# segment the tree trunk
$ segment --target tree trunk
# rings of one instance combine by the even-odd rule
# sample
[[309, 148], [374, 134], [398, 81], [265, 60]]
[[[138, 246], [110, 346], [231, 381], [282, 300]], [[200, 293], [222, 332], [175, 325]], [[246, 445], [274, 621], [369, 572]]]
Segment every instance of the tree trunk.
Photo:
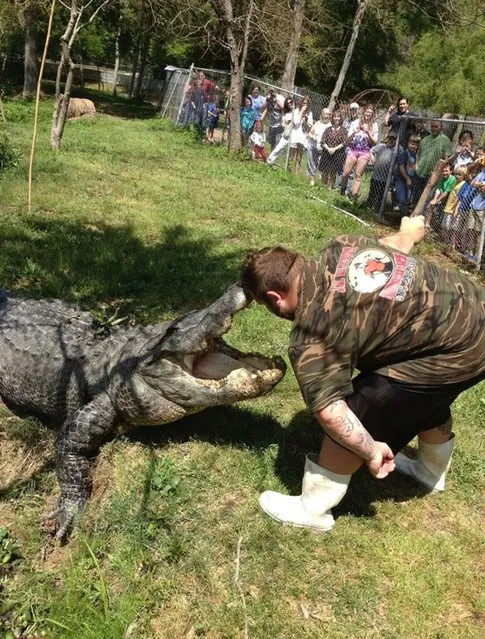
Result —
[[138, 71], [138, 75], [136, 79], [134, 91], [134, 99], [137, 101], [141, 101], [142, 97], [143, 87], [143, 82], [150, 42], [150, 38], [149, 35], [145, 35], [142, 40], [139, 62]]
[[26, 24], [24, 50], [24, 81], [22, 98], [27, 99], [33, 97], [36, 92], [39, 62], [37, 54], [37, 42], [34, 16], [30, 13], [26, 12], [25, 16]]
[[121, 17], [120, 19], [117, 32], [115, 42], [115, 63], [113, 77], [113, 84], [112, 95], [116, 97], [117, 93], [117, 86], [119, 69], [120, 61], [120, 48], [121, 26]]
[[293, 94], [295, 83], [295, 78], [298, 60], [298, 55], [302, 32], [305, 0], [294, 0], [292, 12], [292, 29], [284, 70], [281, 81], [281, 88]]
[[416, 205], [410, 216], [410, 217], [414, 217], [423, 214], [426, 204], [431, 193], [436, 186], [442, 174], [443, 167], [446, 165], [446, 160], [439, 160], [436, 165], [431, 175], [428, 180], [419, 200]]
[[352, 33], [337, 81], [334, 89], [332, 92], [328, 108], [333, 110], [341, 92], [352, 57], [354, 48], [357, 41], [360, 28], [369, 0], [357, 0], [357, 9], [354, 18], [352, 29]]
[[133, 99], [137, 73], [139, 67], [140, 59], [140, 55], [141, 49], [140, 38], [138, 41], [136, 51], [134, 56], [131, 76], [128, 94], [129, 99]]
[[242, 100], [242, 95], [244, 75], [240, 73], [240, 69], [236, 67], [237, 68], [231, 68], [231, 75], [230, 96], [231, 100], [230, 113], [230, 132], [228, 140], [228, 147], [230, 154], [238, 151], [241, 147], [240, 107]]
[[[56, 102], [53, 114], [51, 132], [51, 147], [57, 151], [59, 150], [67, 117], [68, 107], [70, 98], [75, 66], [70, 56], [70, 49], [66, 42], [62, 42], [62, 51], [61, 60], [59, 64], [56, 80]], [[64, 67], [67, 67], [67, 74], [64, 86], [64, 94], [60, 93], [61, 85], [61, 78]]]
[[[75, 66], [71, 58], [71, 50], [75, 39], [80, 30], [91, 23], [102, 9], [109, 5], [111, 0], [105, 0], [99, 3], [90, 16], [82, 25], [81, 20], [83, 12], [90, 3], [83, 4], [78, 8], [78, 0], [71, 0], [70, 13], [69, 21], [65, 31], [61, 37], [61, 58], [58, 67], [56, 79], [56, 100], [52, 118], [51, 133], [51, 147], [57, 151], [59, 150], [67, 118], [68, 108], [73, 80]], [[64, 69], [68, 69], [64, 86], [64, 92], [61, 94], [61, 88], [62, 76]]]
[[228, 149], [230, 153], [236, 153], [241, 147], [240, 110], [244, 77], [244, 71], [247, 57], [251, 27], [251, 23], [254, 7], [254, 0], [250, 0], [244, 18], [243, 28], [237, 31], [233, 30], [233, 26], [236, 21], [234, 17], [234, 13], [233, 0], [222, 0], [221, 11], [226, 33], [226, 44], [229, 51], [231, 68], [231, 103], [230, 112], [231, 126], [230, 135], [228, 143]]
[[[72, 0], [69, 21], [65, 31], [61, 37], [61, 58], [58, 66], [56, 78], [56, 100], [53, 112], [51, 130], [51, 147], [57, 151], [59, 150], [65, 125], [73, 79], [74, 71], [74, 65], [70, 55], [72, 43], [74, 39], [82, 10], [78, 10], [76, 1]], [[62, 75], [65, 68], [67, 68], [67, 74], [63, 94], [61, 90]]]

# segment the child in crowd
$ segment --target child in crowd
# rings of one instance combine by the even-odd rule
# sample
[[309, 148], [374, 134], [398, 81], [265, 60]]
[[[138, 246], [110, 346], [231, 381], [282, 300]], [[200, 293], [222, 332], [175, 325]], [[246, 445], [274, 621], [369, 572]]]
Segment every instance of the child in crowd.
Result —
[[465, 180], [462, 187], [457, 194], [458, 203], [456, 224], [457, 230], [455, 238], [456, 244], [456, 248], [465, 255], [471, 253], [469, 246], [471, 245], [467, 240], [469, 219], [471, 215], [471, 204], [475, 196], [478, 192], [476, 188], [471, 185], [473, 181], [480, 171], [480, 164], [476, 162], [466, 167], [467, 173]]
[[450, 161], [455, 169], [470, 164], [474, 161], [474, 156], [472, 148], [473, 146], [473, 139], [469, 137], [464, 137], [461, 142], [457, 147], [453, 156]]
[[468, 256], [470, 260], [475, 262], [480, 261], [483, 254], [483, 246], [480, 248], [480, 237], [483, 231], [485, 220], [485, 167], [480, 163], [481, 170], [475, 178], [471, 181], [471, 186], [475, 188], [477, 192], [471, 203], [471, 213], [469, 220], [468, 229], [472, 236], [472, 253]]
[[212, 95], [209, 102], [208, 107], [208, 124], [207, 137], [210, 142], [213, 142], [214, 131], [218, 124], [219, 116], [219, 109], [217, 103], [216, 96]]
[[480, 165], [485, 166], [485, 147], [481, 146], [483, 147], [478, 147], [475, 152], [475, 163], [482, 164]]
[[267, 161], [266, 148], [265, 150], [266, 138], [266, 134], [264, 133], [261, 120], [256, 120], [254, 126], [254, 130], [250, 137], [252, 144], [253, 142], [252, 153], [252, 158], [255, 160], [261, 160], [265, 162]]
[[459, 211], [460, 202], [458, 198], [459, 193], [465, 185], [465, 179], [468, 172], [465, 166], [460, 166], [453, 171], [456, 178], [456, 183], [449, 195], [444, 208], [444, 214], [442, 219], [443, 239], [452, 244], [455, 249], [457, 246], [458, 233]]
[[411, 135], [408, 141], [407, 148], [398, 154], [397, 164], [398, 168], [397, 174], [395, 180], [395, 196], [400, 215], [402, 217], [408, 215], [409, 203], [411, 198], [412, 188], [412, 179], [415, 172], [416, 162], [416, 157], [420, 142], [420, 137], [416, 135]]
[[242, 146], [245, 147], [247, 146], [250, 136], [252, 132], [255, 121], [255, 112], [252, 106], [252, 101], [249, 96], [244, 99], [244, 106], [241, 107], [240, 114], [240, 126], [241, 130]]
[[426, 228], [430, 228], [433, 226], [439, 228], [441, 219], [446, 202], [450, 193], [453, 189], [456, 183], [456, 179], [452, 172], [450, 164], [443, 165], [442, 174], [433, 197], [429, 202], [425, 214], [425, 220]]
[[[381, 143], [372, 148], [371, 155], [374, 161], [369, 193], [366, 204], [371, 208], [379, 209], [380, 205], [385, 194], [385, 189], [389, 173], [392, 169], [395, 157], [395, 150], [397, 135], [391, 130], [385, 139], [384, 143]], [[392, 184], [393, 180], [389, 183]]]

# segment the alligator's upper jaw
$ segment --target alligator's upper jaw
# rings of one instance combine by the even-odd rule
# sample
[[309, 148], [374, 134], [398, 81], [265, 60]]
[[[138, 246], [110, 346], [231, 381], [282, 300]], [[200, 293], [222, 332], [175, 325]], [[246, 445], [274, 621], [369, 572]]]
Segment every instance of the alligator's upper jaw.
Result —
[[247, 305], [248, 301], [243, 290], [239, 285], [235, 284], [228, 289], [222, 296], [205, 309], [189, 313], [173, 321], [160, 344], [161, 350], [173, 353], [193, 353], [208, 348], [210, 341], [224, 334], [230, 329], [233, 316]]
[[147, 383], [167, 399], [184, 407], [205, 406], [230, 403], [259, 396], [269, 392], [283, 378], [287, 367], [281, 357], [267, 358], [257, 353], [243, 353], [227, 345], [220, 337], [230, 329], [232, 317], [246, 306], [247, 300], [241, 287], [235, 284], [226, 293], [203, 311], [195, 311], [173, 322], [166, 334], [155, 349], [155, 355], [142, 371]]

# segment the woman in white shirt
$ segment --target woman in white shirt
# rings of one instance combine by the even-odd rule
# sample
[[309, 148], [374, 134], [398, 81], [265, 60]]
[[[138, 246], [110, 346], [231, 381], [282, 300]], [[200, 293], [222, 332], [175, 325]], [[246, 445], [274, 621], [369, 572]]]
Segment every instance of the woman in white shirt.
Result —
[[308, 96], [302, 97], [298, 106], [294, 112], [292, 132], [290, 138], [290, 147], [291, 145], [294, 160], [293, 171], [296, 175], [300, 172], [302, 156], [308, 145], [308, 135], [313, 125], [313, 116], [310, 107], [310, 101]]
[[301, 166], [301, 160], [303, 152], [307, 147], [308, 141], [308, 132], [313, 124], [313, 117], [309, 107], [309, 99], [304, 97], [297, 108], [293, 110], [293, 102], [290, 98], [286, 98], [284, 105], [283, 124], [285, 128], [283, 135], [275, 148], [271, 153], [268, 159], [268, 164], [272, 165], [287, 147], [289, 142], [291, 148], [294, 161], [294, 165], [293, 172], [298, 173]]
[[268, 164], [272, 165], [286, 148], [288, 144], [291, 133], [291, 130], [293, 126], [293, 102], [292, 98], [288, 97], [284, 100], [283, 108], [282, 123], [283, 129], [283, 133], [280, 138], [280, 139], [270, 154], [267, 161]]
[[315, 186], [315, 175], [319, 169], [319, 165], [322, 151], [322, 137], [325, 130], [331, 126], [331, 119], [332, 113], [330, 109], [325, 108], [321, 110], [320, 119], [315, 122], [311, 128], [308, 134], [307, 159], [307, 174], [310, 179], [310, 185]]

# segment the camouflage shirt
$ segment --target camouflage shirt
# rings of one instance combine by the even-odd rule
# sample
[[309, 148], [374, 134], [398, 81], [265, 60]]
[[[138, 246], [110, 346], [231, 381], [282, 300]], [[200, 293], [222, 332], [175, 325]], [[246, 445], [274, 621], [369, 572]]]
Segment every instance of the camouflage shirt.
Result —
[[405, 382], [434, 387], [468, 380], [485, 372], [485, 289], [474, 285], [466, 277], [412, 257], [361, 236], [343, 236], [333, 240], [313, 259], [307, 260], [302, 272], [298, 306], [290, 338], [289, 355], [305, 401], [311, 412], [319, 411], [337, 399], [342, 399], [352, 393], [352, 376], [355, 369], [365, 372], [374, 371]]

